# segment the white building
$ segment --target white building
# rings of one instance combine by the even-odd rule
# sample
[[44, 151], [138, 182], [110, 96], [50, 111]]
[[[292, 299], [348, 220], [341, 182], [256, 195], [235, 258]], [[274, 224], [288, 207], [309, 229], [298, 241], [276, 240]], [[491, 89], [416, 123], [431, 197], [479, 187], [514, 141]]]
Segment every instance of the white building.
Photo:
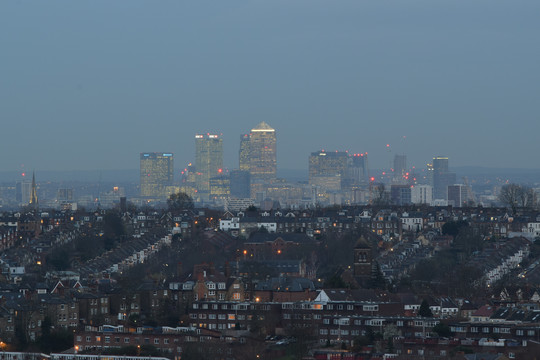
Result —
[[433, 200], [433, 187], [429, 185], [416, 185], [411, 187], [411, 202], [415, 204], [430, 204]]

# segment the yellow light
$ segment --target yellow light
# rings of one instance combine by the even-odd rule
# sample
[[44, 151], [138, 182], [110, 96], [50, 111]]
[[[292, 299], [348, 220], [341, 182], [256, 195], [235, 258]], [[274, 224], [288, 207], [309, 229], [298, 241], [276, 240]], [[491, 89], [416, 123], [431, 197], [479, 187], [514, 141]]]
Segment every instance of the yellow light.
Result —
[[255, 300], [256, 302], [260, 302], [260, 298], [258, 297], [256, 297]]
[[247, 250], [244, 250], [243, 253], [245, 255], [247, 255]]
[[278, 254], [281, 254], [281, 250], [279, 248], [277, 251]]

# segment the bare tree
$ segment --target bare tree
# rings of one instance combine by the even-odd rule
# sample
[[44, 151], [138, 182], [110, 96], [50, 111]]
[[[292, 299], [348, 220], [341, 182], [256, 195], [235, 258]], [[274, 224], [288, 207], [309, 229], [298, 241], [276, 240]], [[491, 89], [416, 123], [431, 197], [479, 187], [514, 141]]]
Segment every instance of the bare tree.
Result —
[[513, 184], [508, 184], [503, 186], [499, 195], [499, 200], [506, 206], [510, 207], [512, 211], [512, 214], [516, 214], [519, 199], [522, 192], [520, 185], [511, 183]]
[[389, 198], [388, 193], [386, 190], [385, 184], [381, 183], [376, 186], [375, 187], [373, 191], [374, 192], [373, 196], [374, 196], [373, 200], [373, 204], [376, 205], [388, 205], [389, 203]]
[[503, 186], [499, 195], [499, 200], [505, 205], [511, 208], [513, 214], [516, 214], [518, 208], [527, 209], [535, 208], [537, 201], [535, 190], [527, 186], [515, 184], [511, 183]]

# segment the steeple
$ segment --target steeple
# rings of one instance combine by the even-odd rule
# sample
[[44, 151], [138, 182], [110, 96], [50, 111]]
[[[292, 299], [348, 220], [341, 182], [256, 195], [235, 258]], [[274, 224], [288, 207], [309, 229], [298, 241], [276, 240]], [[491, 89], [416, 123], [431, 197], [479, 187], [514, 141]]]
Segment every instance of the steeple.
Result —
[[38, 207], [38, 203], [37, 190], [35, 178], [35, 172], [33, 172], [32, 183], [32, 188], [31, 193], [30, 200], [29, 204], [35, 209], [39, 208]]

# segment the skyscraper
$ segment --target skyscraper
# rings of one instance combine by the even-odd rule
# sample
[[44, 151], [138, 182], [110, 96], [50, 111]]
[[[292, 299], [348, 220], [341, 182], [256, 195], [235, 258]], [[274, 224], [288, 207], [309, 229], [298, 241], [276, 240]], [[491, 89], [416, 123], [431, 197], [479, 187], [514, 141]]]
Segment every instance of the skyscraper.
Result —
[[251, 131], [249, 138], [249, 169], [252, 180], [258, 180], [269, 181], [276, 178], [277, 161], [276, 158], [276, 131], [263, 121], [254, 128]]
[[242, 134], [240, 138], [239, 161], [239, 169], [243, 171], [249, 171], [250, 165], [250, 135], [248, 134]]
[[311, 153], [309, 160], [309, 181], [310, 185], [314, 185], [326, 187], [331, 184], [335, 184], [331, 190], [339, 190], [342, 188], [342, 184], [347, 178], [349, 174], [349, 154], [346, 152], [326, 152], [324, 150]]
[[173, 158], [173, 153], [163, 153], [152, 152], [148, 153], [140, 153], [140, 195], [144, 197], [164, 199], [168, 196], [168, 187], [173, 185], [173, 173], [174, 169]]
[[208, 133], [203, 135], [195, 135], [195, 142], [196, 148], [195, 157], [196, 179], [196, 187], [198, 192], [204, 197], [210, 193], [210, 179], [222, 175], [223, 169], [223, 143], [221, 137], [218, 135]]
[[433, 195], [434, 199], [441, 199], [448, 200], [448, 186], [454, 184], [456, 180], [456, 174], [449, 172], [449, 166], [448, 168], [449, 161], [448, 157], [434, 157], [432, 165], [433, 170]]
[[250, 198], [250, 175], [248, 171], [238, 170], [232, 170], [230, 173], [230, 193], [231, 197], [236, 198]]
[[402, 182], [405, 180], [405, 176], [407, 172], [406, 162], [406, 155], [401, 155], [397, 154], [394, 156], [393, 177], [394, 177], [393, 181], [396, 182]]
[[368, 183], [369, 174], [368, 167], [368, 153], [367, 152], [363, 153], [352, 154], [351, 161], [350, 170], [351, 174], [350, 176], [353, 184], [357, 185], [360, 184], [364, 184]]

